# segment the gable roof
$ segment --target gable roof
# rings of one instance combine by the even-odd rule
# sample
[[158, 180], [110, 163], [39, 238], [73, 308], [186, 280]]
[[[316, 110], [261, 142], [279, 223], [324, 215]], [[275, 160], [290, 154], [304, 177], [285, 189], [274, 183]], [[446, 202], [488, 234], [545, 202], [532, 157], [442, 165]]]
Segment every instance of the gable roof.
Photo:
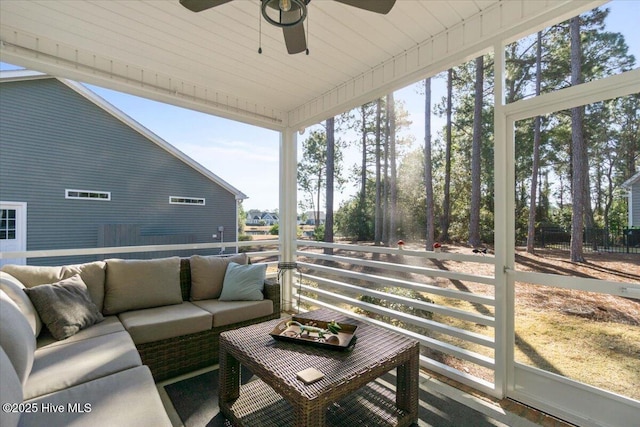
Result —
[[622, 183], [621, 187], [629, 189], [632, 185], [638, 182], [640, 182], [640, 172], [639, 172], [635, 174], [630, 178], [623, 183]]
[[148, 129], [92, 91], [85, 86], [79, 83], [65, 79], [58, 78], [39, 72], [28, 70], [16, 70], [14, 71], [0, 71], [0, 83], [19, 81], [46, 79], [56, 79], [97, 106], [142, 135], [149, 140], [203, 175], [215, 183], [234, 195], [237, 200], [247, 199], [245, 194], [218, 176], [181, 151]]

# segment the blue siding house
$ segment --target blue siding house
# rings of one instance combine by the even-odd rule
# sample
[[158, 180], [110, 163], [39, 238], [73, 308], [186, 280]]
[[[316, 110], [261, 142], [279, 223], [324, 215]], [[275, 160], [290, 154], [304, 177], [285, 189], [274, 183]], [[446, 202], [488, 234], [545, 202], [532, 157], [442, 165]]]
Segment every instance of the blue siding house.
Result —
[[[0, 72], [0, 251], [12, 251], [187, 243], [207, 243], [237, 240], [238, 201], [247, 198], [244, 194], [175, 148], [80, 84], [29, 71]], [[17, 262], [40, 265], [82, 262], [104, 258], [98, 255], [51, 260], [46, 258], [0, 260], [0, 263]], [[140, 258], [159, 254], [134, 254], [127, 256]]]

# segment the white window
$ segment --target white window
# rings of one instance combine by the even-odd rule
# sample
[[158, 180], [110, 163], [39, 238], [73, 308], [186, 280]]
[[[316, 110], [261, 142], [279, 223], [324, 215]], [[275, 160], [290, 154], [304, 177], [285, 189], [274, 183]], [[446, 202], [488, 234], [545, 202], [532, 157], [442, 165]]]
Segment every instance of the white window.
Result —
[[184, 197], [176, 196], [171, 196], [170, 199], [170, 204], [198, 205], [203, 206], [207, 203], [205, 203], [205, 198]]
[[109, 192], [88, 190], [83, 190], [65, 189], [65, 198], [68, 199], [98, 200], [111, 201], [111, 193]]

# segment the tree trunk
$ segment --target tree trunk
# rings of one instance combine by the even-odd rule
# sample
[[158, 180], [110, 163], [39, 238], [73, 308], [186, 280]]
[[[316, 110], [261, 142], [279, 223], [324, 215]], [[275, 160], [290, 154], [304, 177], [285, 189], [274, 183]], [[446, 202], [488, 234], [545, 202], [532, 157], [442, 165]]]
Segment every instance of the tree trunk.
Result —
[[[326, 211], [324, 235], [324, 241], [332, 243], [334, 240], [333, 223], [334, 183], [335, 161], [335, 121], [333, 117], [326, 120], [327, 153], [326, 156]], [[325, 248], [325, 254], [333, 254], [333, 248]]]
[[[571, 109], [572, 147], [572, 214], [570, 256], [572, 262], [584, 262], [583, 247], [583, 240], [585, 205], [586, 165], [586, 150], [584, 145], [583, 128], [583, 107], [576, 107]], [[581, 57], [580, 34], [580, 17], [573, 17], [570, 24], [571, 42], [571, 85], [575, 86], [581, 83]]]
[[318, 183], [317, 198], [315, 216], [315, 220], [314, 229], [317, 229], [320, 224], [320, 211], [321, 203], [322, 181], [322, 171], [320, 170], [317, 177]]
[[397, 206], [397, 179], [396, 156], [396, 130], [394, 93], [387, 94], [387, 100], [390, 105], [389, 108], [390, 113], [389, 124], [390, 131], [389, 136], [389, 160], [390, 168], [389, 185], [390, 189], [389, 214], [389, 237], [388, 242], [389, 246], [394, 245], [397, 241], [397, 220], [396, 216]]
[[441, 232], [439, 240], [445, 242], [449, 240], [450, 208], [450, 191], [451, 169], [452, 126], [452, 88], [453, 70], [451, 67], [448, 71], [447, 92], [446, 125], [446, 137], [445, 160], [445, 167], [443, 208], [443, 212], [441, 218]]
[[474, 247], [478, 247], [481, 243], [480, 234], [480, 215], [481, 183], [481, 160], [482, 138], [482, 118], [483, 96], [483, 87], [484, 83], [483, 76], [484, 67], [483, 56], [479, 56], [475, 62], [476, 71], [475, 80], [475, 95], [474, 106], [473, 129], [472, 154], [471, 177], [472, 182], [471, 193], [470, 211], [469, 234], [469, 244]]
[[381, 218], [382, 214], [381, 203], [382, 199], [381, 178], [381, 99], [378, 97], [376, 104], [376, 127], [375, 142], [376, 146], [375, 159], [376, 163], [375, 190], [375, 209], [374, 232], [374, 245], [380, 245], [382, 240], [382, 220]]
[[426, 200], [426, 238], [425, 249], [430, 251], [433, 250], [435, 228], [434, 219], [434, 203], [433, 184], [432, 161], [431, 122], [431, 79], [428, 77], [425, 81], [425, 126], [424, 167], [425, 190]]
[[382, 174], [383, 178], [383, 187], [382, 192], [383, 196], [382, 205], [383, 206], [382, 211], [382, 241], [386, 243], [389, 241], [389, 214], [388, 216], [389, 208], [389, 172], [388, 174], [389, 166], [389, 148], [390, 120], [390, 113], [389, 100], [387, 95], [385, 109], [386, 107], [385, 137], [384, 143], [383, 172]]
[[[534, 253], [535, 230], [536, 210], [536, 205], [540, 157], [541, 131], [541, 116], [536, 116], [534, 120], [533, 162], [532, 166], [530, 198], [528, 223], [527, 244], [527, 253]], [[542, 41], [542, 33], [538, 32], [537, 37], [536, 60], [536, 73], [535, 92], [536, 96], [540, 95], [541, 87], [541, 63]]]
[[366, 110], [365, 105], [361, 105], [362, 125], [361, 129], [362, 145], [361, 172], [360, 194], [359, 201], [359, 215], [362, 220], [360, 223], [358, 235], [358, 240], [362, 241], [366, 239], [366, 231], [363, 226], [366, 215], [366, 188], [367, 166], [367, 140], [366, 117]]

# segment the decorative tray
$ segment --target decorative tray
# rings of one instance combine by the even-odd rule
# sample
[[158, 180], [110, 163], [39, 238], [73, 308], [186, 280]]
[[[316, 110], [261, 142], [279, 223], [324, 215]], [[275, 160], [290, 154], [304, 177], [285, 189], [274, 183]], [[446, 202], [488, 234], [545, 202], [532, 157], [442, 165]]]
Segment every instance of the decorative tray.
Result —
[[[340, 350], [349, 350], [355, 345], [356, 341], [355, 332], [358, 326], [346, 323], [337, 323], [340, 329], [335, 333], [329, 332], [330, 322], [323, 321], [296, 316], [291, 317], [293, 318], [282, 320], [273, 330], [270, 334], [274, 339], [284, 341], [300, 343], [315, 346]], [[318, 328], [323, 329], [322, 333], [318, 333]], [[311, 330], [305, 330], [305, 327], [311, 327]]]

